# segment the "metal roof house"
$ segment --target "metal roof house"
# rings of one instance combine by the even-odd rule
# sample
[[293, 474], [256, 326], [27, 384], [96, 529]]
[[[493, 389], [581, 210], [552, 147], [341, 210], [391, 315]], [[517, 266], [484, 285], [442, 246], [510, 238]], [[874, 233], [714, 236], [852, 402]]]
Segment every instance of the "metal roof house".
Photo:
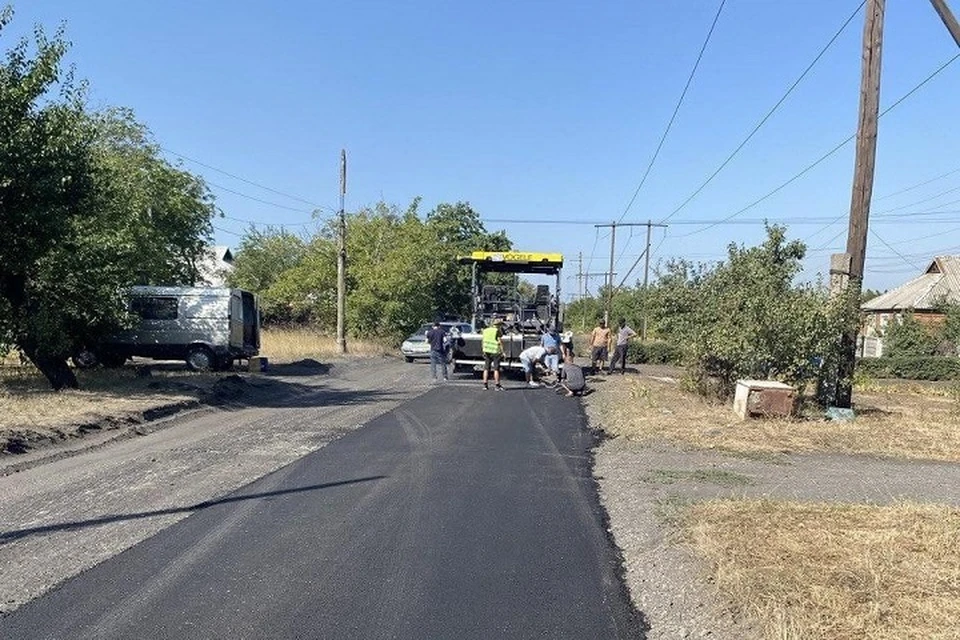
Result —
[[197, 286], [208, 286], [221, 287], [226, 285], [226, 277], [233, 269], [233, 256], [228, 246], [208, 246], [205, 255], [198, 264], [199, 278]]
[[938, 309], [943, 302], [960, 303], [960, 255], [935, 257], [923, 274], [898, 287], [868, 301], [860, 307], [864, 316], [862, 339], [862, 356], [882, 355], [882, 332], [889, 322], [910, 310], [920, 322], [935, 324], [943, 321], [944, 314]]

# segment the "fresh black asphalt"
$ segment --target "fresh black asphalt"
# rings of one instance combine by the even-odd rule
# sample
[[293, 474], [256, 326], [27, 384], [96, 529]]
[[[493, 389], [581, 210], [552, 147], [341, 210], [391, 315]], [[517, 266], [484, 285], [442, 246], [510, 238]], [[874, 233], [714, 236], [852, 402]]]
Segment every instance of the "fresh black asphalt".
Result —
[[[168, 529], [80, 575], [0, 621], [0, 638], [7, 640], [53, 638], [297, 638], [350, 639], [505, 638], [594, 639], [643, 637], [638, 614], [632, 609], [620, 575], [620, 559], [606, 533], [590, 465], [590, 450], [594, 443], [578, 401], [542, 389], [514, 388], [504, 392], [482, 391], [477, 383], [442, 385], [290, 465], [214, 502], [188, 506], [194, 513]], [[89, 523], [63, 523], [63, 528], [100, 525], [104, 514], [92, 514]], [[111, 522], [127, 516], [111, 513]]]

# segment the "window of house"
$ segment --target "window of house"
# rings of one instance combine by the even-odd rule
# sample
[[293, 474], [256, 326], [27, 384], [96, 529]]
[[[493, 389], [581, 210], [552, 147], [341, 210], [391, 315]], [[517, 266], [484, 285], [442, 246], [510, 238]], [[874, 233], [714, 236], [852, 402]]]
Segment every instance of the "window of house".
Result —
[[168, 320], [177, 319], [178, 315], [178, 299], [174, 297], [146, 296], [138, 296], [131, 299], [131, 312], [138, 314], [143, 320]]

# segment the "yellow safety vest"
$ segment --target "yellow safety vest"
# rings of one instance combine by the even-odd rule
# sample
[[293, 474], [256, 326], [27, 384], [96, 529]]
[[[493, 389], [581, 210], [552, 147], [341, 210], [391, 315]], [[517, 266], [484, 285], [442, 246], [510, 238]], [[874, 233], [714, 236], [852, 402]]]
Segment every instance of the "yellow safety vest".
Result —
[[499, 334], [500, 334], [499, 328], [495, 326], [492, 326], [482, 329], [482, 348], [484, 353], [496, 354], [500, 352]]

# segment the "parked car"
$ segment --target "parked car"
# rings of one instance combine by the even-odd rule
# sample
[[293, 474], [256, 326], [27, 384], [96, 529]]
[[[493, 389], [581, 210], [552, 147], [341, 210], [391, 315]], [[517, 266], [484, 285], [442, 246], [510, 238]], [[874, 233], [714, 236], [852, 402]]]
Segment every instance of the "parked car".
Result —
[[97, 365], [120, 366], [128, 359], [135, 356], [157, 359], [183, 359], [192, 370], [214, 370], [227, 367], [236, 359], [257, 355], [260, 345], [260, 323], [257, 299], [252, 293], [238, 289], [211, 287], [169, 287], [135, 286], [126, 291], [130, 313], [140, 318], [137, 324], [81, 351], [73, 359], [78, 367], [89, 367]]
[[[432, 323], [428, 323], [423, 325], [414, 333], [407, 338], [401, 345], [401, 352], [407, 362], [412, 362], [418, 358], [429, 358], [430, 351], [430, 347], [426, 340], [426, 332], [432, 328]], [[454, 338], [459, 338], [460, 334], [473, 333], [473, 327], [469, 323], [459, 322], [449, 322], [445, 321], [440, 323], [441, 328], [448, 333]], [[448, 355], [452, 354], [451, 350]]]

